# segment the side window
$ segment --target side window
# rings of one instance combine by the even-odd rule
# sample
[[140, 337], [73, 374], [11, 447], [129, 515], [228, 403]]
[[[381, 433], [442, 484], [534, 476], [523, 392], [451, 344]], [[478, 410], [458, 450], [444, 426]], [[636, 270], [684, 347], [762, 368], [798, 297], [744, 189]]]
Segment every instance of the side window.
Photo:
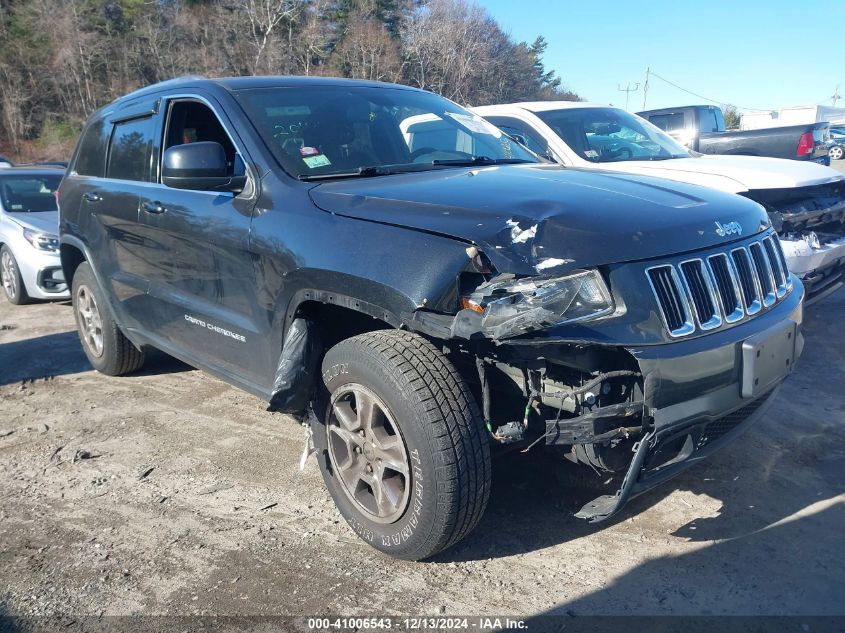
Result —
[[684, 116], [684, 112], [673, 113], [649, 115], [647, 118], [655, 126], [666, 132], [672, 132], [684, 129], [685, 125]]
[[708, 108], [699, 109], [700, 124], [699, 128], [701, 133], [709, 133], [718, 132], [719, 128], [715, 112], [715, 110]]
[[164, 150], [174, 146], [203, 141], [217, 142], [224, 147], [230, 176], [246, 175], [245, 165], [220, 121], [212, 110], [202, 102], [188, 100], [178, 100], [170, 103], [165, 134]]
[[509, 117], [485, 117], [489, 121], [498, 127], [507, 134], [521, 136], [526, 140], [526, 144], [529, 149], [540, 156], [545, 156], [549, 155], [549, 147], [545, 139], [532, 128], [523, 122], [517, 119]]
[[100, 118], [91, 122], [85, 130], [81, 139], [77, 153], [73, 170], [80, 175], [99, 177], [103, 176], [108, 139], [104, 120]]
[[150, 165], [155, 125], [153, 117], [145, 117], [115, 124], [110, 145], [106, 173], [107, 178], [150, 182]]

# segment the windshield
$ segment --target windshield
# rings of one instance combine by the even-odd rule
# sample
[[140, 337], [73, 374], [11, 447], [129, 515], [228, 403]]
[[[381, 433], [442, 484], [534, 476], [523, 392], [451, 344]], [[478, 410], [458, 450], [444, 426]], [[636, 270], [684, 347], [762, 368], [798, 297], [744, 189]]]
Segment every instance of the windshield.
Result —
[[662, 160], [676, 158], [687, 158], [691, 156], [686, 149], [655, 126], [641, 118], [616, 108], [576, 108], [537, 112], [537, 116], [553, 129], [576, 154], [588, 161], [595, 163], [627, 161]]
[[390, 88], [322, 86], [324, 87], [268, 88], [237, 91], [236, 96], [279, 162], [290, 175], [304, 179], [328, 177], [335, 175], [374, 175], [450, 167], [467, 164], [491, 164], [511, 162], [538, 162], [537, 158], [489, 123], [444, 98], [426, 92]]
[[34, 212], [57, 211], [56, 191], [62, 178], [62, 174], [36, 175], [19, 175], [0, 175], [0, 201], [4, 210], [8, 212]]

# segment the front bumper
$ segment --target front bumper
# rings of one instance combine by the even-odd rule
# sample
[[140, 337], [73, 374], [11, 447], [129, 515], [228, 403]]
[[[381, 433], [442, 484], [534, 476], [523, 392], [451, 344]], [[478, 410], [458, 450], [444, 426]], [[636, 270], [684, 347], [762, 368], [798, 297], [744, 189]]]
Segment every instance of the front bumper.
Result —
[[794, 238], [782, 237], [780, 241], [790, 270], [801, 279], [805, 286], [806, 298], [805, 304], [809, 305], [834, 292], [845, 284], [845, 236], [840, 236], [833, 239], [820, 239], [813, 234], [812, 236]]
[[13, 250], [28, 295], [32, 298], [50, 300], [69, 298], [70, 294], [64, 278], [59, 253], [48, 252], [36, 250], [27, 243], [17, 249]]
[[[645, 377], [644, 391], [651, 424], [632, 450], [634, 454], [619, 490], [613, 495], [602, 496], [586, 504], [575, 516], [594, 522], [606, 520], [618, 512], [629, 499], [665, 481], [705, 458], [734, 439], [765, 414], [782, 382], [803, 350], [802, 321], [802, 286], [797, 281], [793, 293], [777, 309], [734, 328], [694, 340], [659, 346], [629, 350], [637, 360]], [[777, 341], [791, 331], [793, 349], [785, 356]], [[775, 341], [769, 348], [757, 341]], [[756, 364], [753, 373], [747, 370]]]
[[717, 419], [704, 418], [695, 422], [651, 431], [634, 446], [634, 457], [619, 490], [613, 495], [604, 495], [589, 502], [574, 516], [593, 522], [605, 521], [618, 513], [630, 499], [651, 489], [675, 476], [709, 456], [734, 440], [765, 415], [778, 390], [779, 385], [769, 393]]

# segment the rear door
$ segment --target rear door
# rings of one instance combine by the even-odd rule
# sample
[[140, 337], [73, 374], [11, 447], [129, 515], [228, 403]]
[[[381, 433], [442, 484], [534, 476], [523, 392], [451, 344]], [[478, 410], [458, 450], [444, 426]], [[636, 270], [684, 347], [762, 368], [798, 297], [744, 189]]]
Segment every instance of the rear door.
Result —
[[263, 352], [257, 322], [259, 313], [254, 262], [249, 250], [251, 216], [255, 201], [256, 181], [253, 175], [244, 191], [240, 194], [174, 189], [160, 183], [161, 158], [168, 147], [200, 141], [214, 141], [224, 146], [232, 174], [246, 174], [247, 170], [243, 146], [217, 104], [208, 96], [188, 95], [165, 98], [162, 104], [162, 129], [159, 139], [161, 149], [155, 169], [154, 183], [144, 188], [140, 200], [139, 222], [142, 228], [145, 259], [143, 274], [148, 282], [148, 305], [146, 331], [174, 351], [207, 367], [260, 384], [267, 377], [258, 375], [253, 361]]
[[91, 131], [91, 152], [80, 156], [71, 175], [81, 198], [79, 220], [94, 260], [93, 264], [102, 283], [108, 285], [121, 324], [128, 328], [137, 327], [147, 288], [145, 279], [139, 273], [142, 251], [138, 228], [139, 197], [142, 186], [151, 181], [158, 101], [154, 100], [140, 104], [96, 124]]

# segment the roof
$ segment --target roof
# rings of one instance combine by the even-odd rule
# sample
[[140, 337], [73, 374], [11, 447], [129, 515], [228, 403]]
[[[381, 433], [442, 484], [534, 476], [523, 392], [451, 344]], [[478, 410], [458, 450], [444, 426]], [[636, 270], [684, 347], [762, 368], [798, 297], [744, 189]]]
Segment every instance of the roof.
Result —
[[485, 108], [497, 108], [504, 107], [519, 108], [534, 112], [540, 112], [564, 109], [610, 107], [602, 104], [584, 102], [564, 101], [559, 101], [520, 102], [507, 104], [500, 104], [489, 106], [480, 106], [472, 109], [475, 110], [481, 110]]
[[383, 88], [414, 90], [421, 90], [410, 86], [382, 82], [331, 77], [299, 76], [252, 76], [209, 78], [198, 76], [185, 76], [150, 85], [132, 92], [115, 100], [112, 105], [116, 105], [146, 95], [151, 95], [164, 90], [181, 87], [194, 89], [211, 88], [220, 88], [232, 92], [249, 89], [285, 87], [328, 86]]
[[640, 111], [642, 112], [651, 114], [668, 113], [674, 113], [681, 110], [696, 109], [718, 109], [718, 106], [711, 104], [698, 104], [696, 105], [686, 105], [651, 109]]
[[19, 165], [21, 166], [4, 167], [0, 169], [0, 176], [28, 174], [43, 175], [62, 175], [65, 170], [64, 168], [41, 165]]

